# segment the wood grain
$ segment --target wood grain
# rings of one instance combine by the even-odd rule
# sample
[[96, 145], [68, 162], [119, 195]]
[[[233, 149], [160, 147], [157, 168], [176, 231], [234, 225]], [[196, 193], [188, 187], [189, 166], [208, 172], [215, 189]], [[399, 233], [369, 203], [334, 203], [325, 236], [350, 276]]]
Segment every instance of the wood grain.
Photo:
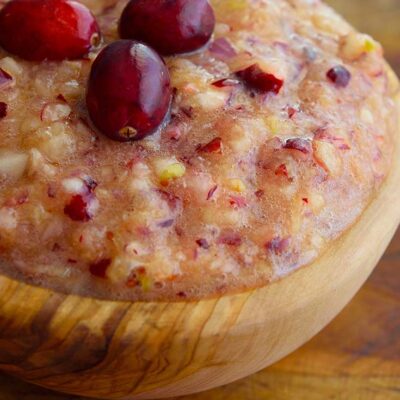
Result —
[[[342, 400], [400, 400], [400, 234], [399, 230], [377, 269], [360, 292], [342, 314], [319, 335], [299, 350], [275, 365], [236, 383], [196, 395], [181, 397], [180, 400], [303, 400], [337, 399]], [[0, 399], [5, 400], [78, 400], [83, 398], [59, 394], [30, 385], [4, 375], [0, 375]]]
[[[396, 159], [398, 166], [380, 197], [374, 202], [358, 225], [316, 264], [271, 287], [236, 296], [228, 296], [222, 299], [188, 304], [134, 304], [104, 302], [56, 294], [46, 290], [32, 288], [0, 277], [0, 365], [3, 369], [40, 384], [73, 392], [83, 391], [89, 395], [116, 398], [127, 397], [134, 393], [147, 393], [134, 398], [151, 398], [165, 393], [171, 395], [203, 389], [247, 375], [276, 360], [308, 339], [334, 316], [364, 281], [384, 248], [399, 220], [400, 210], [395, 207], [400, 201], [400, 151]], [[399, 264], [399, 246], [394, 242], [381, 268], [352, 305], [320, 338], [311, 342], [294, 355], [249, 379], [207, 393], [185, 397], [192, 400], [289, 399], [319, 399], [323, 398], [348, 399], [400, 399], [399, 366], [400, 343], [399, 280], [395, 279]], [[59, 395], [23, 384], [13, 378], [0, 375], [0, 383], [5, 389], [0, 399], [38, 399], [65, 400], [73, 397]], [[395, 45], [388, 56], [396, 62]], [[386, 0], [376, 4], [394, 5], [394, 0]], [[167, 386], [162, 394], [156, 387]], [[336, 0], [337, 5], [345, 5], [346, 1]], [[351, 9], [353, 3], [347, 1], [346, 8]]]

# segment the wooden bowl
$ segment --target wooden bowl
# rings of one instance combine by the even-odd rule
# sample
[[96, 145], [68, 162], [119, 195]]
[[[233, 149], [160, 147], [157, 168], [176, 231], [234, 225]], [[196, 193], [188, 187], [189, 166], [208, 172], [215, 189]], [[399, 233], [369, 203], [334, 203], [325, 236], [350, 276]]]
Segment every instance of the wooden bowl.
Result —
[[51, 290], [31, 286], [0, 276], [0, 369], [41, 386], [69, 393], [108, 399], [155, 399], [194, 393], [228, 383], [253, 373], [280, 359], [306, 342], [336, 316], [354, 295], [374, 268], [392, 237], [400, 221], [400, 135], [396, 139], [393, 168], [383, 187], [355, 225], [339, 239], [314, 263], [273, 284], [241, 294], [188, 303], [171, 303], [163, 302], [137, 303], [104, 301], [57, 293]]

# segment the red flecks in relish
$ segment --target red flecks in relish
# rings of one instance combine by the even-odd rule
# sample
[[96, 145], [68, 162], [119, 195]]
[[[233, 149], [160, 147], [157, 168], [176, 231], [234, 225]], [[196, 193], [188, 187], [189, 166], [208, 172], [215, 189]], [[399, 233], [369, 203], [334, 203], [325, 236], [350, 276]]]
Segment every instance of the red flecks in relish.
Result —
[[218, 137], [214, 139], [207, 144], [199, 147], [199, 151], [209, 153], [221, 153], [222, 151], [222, 139]]
[[200, 239], [196, 240], [197, 245], [202, 248], [206, 250], [210, 248], [210, 245], [206, 239]]
[[8, 107], [6, 103], [2, 102], [0, 102], [0, 119], [2, 119], [7, 116], [7, 109]]
[[6, 4], [0, 12], [0, 45], [9, 52], [29, 61], [76, 59], [81, 58], [100, 42], [100, 32], [95, 18], [85, 6], [76, 1], [70, 0], [12, 0]]
[[327, 77], [330, 81], [334, 83], [336, 87], [343, 88], [347, 87], [349, 83], [351, 78], [351, 73], [343, 66], [339, 65], [330, 69], [327, 73]]
[[93, 215], [90, 209], [91, 202], [95, 199], [93, 195], [81, 196], [83, 195], [74, 195], [64, 209], [64, 214], [70, 217], [73, 221], [86, 222], [92, 219]]
[[266, 249], [276, 254], [277, 255], [282, 255], [288, 249], [290, 241], [289, 238], [283, 238], [277, 237], [275, 238], [274, 238], [266, 244]]
[[262, 93], [270, 93], [278, 94], [283, 86], [284, 81], [278, 78], [272, 74], [265, 71], [257, 64], [255, 64], [250, 66], [243, 70], [236, 72], [236, 75], [250, 88]]
[[0, 89], [3, 89], [9, 86], [10, 86], [13, 81], [13, 80], [12, 76], [2, 69], [0, 67]]
[[281, 164], [276, 168], [275, 173], [276, 176], [283, 176], [288, 178], [289, 176], [287, 168], [285, 164]]
[[211, 200], [218, 188], [218, 186], [216, 185], [212, 187], [209, 191], [207, 195], [207, 200]]
[[233, 195], [229, 197], [229, 202], [231, 206], [238, 208], [243, 208], [247, 206], [247, 202], [245, 198], [242, 196], [235, 196]]
[[209, 40], [214, 30], [215, 22], [215, 18], [213, 10], [207, 0], [131, 0], [127, 5], [122, 14], [119, 25], [120, 37], [126, 39], [133, 39], [146, 43], [164, 55], [169, 55], [190, 52], [194, 51], [205, 45]]
[[234, 86], [238, 85], [239, 83], [239, 81], [232, 79], [227, 78], [223, 79], [213, 82], [212, 85], [219, 88]]
[[242, 238], [240, 235], [240, 234], [233, 232], [223, 232], [218, 241], [219, 244], [222, 244], [230, 246], [240, 246], [242, 243]]
[[296, 150], [306, 154], [310, 153], [312, 148], [311, 143], [310, 141], [306, 139], [296, 138], [295, 139], [291, 139], [287, 140], [284, 146], [284, 148], [292, 150]]
[[111, 264], [112, 260], [110, 259], [103, 259], [101, 260], [96, 262], [90, 265], [89, 269], [91, 274], [99, 278], [105, 279], [106, 277], [107, 270]]

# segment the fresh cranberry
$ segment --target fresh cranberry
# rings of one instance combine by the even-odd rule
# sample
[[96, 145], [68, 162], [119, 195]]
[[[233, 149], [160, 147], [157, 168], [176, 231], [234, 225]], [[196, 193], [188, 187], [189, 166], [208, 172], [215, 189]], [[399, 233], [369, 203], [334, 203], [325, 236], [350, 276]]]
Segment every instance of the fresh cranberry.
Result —
[[89, 79], [86, 101], [90, 116], [95, 126], [103, 133], [113, 140], [124, 142], [141, 139], [153, 133], [161, 125], [168, 111], [171, 100], [171, 93], [169, 72], [165, 64], [158, 54], [149, 47], [141, 43], [129, 40], [121, 40], [113, 43], [105, 48], [98, 56], [93, 64]]
[[344, 67], [340, 65], [337, 65], [329, 70], [327, 73], [327, 78], [332, 82], [338, 87], [343, 88], [347, 87], [350, 81], [351, 77], [351, 73]]
[[205, 45], [209, 40], [213, 32], [215, 24], [215, 18], [213, 10], [207, 0], [131, 0], [127, 5], [122, 14], [119, 26], [120, 35], [122, 38], [139, 40], [148, 44], [164, 55], [170, 55], [195, 51]]
[[278, 78], [272, 74], [262, 70], [262, 68], [258, 64], [254, 64], [242, 70], [235, 73], [243, 81], [251, 88], [262, 93], [267, 93], [271, 92], [275, 94], [279, 93], [283, 85], [284, 81]]
[[93, 200], [93, 195], [84, 196], [80, 195], [74, 195], [64, 209], [64, 213], [68, 216], [74, 221], [82, 222], [86, 222], [93, 218], [93, 214], [91, 208], [91, 204]]
[[100, 40], [100, 32], [95, 18], [85, 6], [74, 0], [12, 0], [6, 4], [0, 12], [0, 45], [6, 50], [24, 59], [32, 61], [74, 59], [83, 58]]
[[7, 109], [8, 107], [6, 103], [2, 102], [0, 102], [0, 119], [4, 119], [2, 118], [6, 117], [7, 113]]

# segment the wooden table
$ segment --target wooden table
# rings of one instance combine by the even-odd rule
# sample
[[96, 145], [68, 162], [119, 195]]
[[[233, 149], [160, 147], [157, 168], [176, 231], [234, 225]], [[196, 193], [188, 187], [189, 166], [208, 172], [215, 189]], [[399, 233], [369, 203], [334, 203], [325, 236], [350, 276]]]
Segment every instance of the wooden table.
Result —
[[[368, 282], [342, 314], [319, 335], [295, 353], [271, 367], [239, 382], [201, 394], [181, 398], [181, 400], [342, 400], [400, 400], [400, 229], [384, 258]], [[385, 45], [387, 57], [400, 74], [400, 0], [328, 0], [362, 30], [370, 32]], [[0, 400], [80, 400], [76, 397], [53, 393], [21, 382], [0, 374]]]

